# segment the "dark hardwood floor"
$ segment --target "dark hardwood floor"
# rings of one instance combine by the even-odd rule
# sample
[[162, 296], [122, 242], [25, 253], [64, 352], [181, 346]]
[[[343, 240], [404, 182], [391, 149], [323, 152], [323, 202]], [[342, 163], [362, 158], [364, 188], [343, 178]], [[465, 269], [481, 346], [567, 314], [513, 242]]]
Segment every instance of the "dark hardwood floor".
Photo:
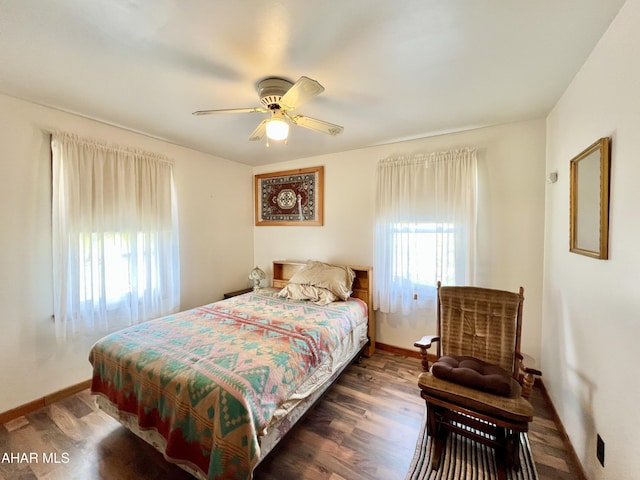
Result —
[[[379, 350], [374, 356], [348, 368], [340, 379], [302, 421], [258, 467], [255, 473], [255, 480], [403, 480], [410, 463], [423, 414], [424, 404], [419, 396], [416, 381], [420, 368], [419, 360]], [[110, 480], [163, 479], [187, 480], [193, 478], [177, 467], [166, 462], [160, 454], [96, 408], [89, 391], [85, 391], [0, 426], [0, 480], [106, 479]], [[553, 419], [553, 412], [539, 388], [535, 388], [532, 399], [537, 415], [531, 427], [529, 436], [540, 480], [578, 480], [582, 478], [572, 462]], [[21, 455], [20, 461], [11, 460], [6, 455]]]

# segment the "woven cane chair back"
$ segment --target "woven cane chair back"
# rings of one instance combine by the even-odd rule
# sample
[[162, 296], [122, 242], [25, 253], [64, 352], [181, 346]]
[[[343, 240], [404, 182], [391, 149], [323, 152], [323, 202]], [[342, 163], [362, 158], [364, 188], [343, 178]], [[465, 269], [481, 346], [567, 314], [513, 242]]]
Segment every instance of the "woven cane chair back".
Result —
[[438, 292], [438, 313], [439, 355], [465, 355], [474, 357], [499, 366], [511, 373], [517, 378], [516, 352], [520, 352], [520, 337], [523, 294], [519, 293], [475, 287], [440, 286]]

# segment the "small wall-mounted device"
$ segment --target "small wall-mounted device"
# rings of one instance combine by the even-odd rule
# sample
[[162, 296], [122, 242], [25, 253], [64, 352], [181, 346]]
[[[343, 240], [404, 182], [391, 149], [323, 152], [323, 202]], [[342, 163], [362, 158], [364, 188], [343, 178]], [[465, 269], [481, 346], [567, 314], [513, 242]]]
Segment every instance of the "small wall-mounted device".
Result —
[[598, 433], [597, 435], [597, 447], [596, 452], [597, 458], [602, 466], [603, 468], [604, 466], [605, 450], [605, 446], [604, 442], [602, 438]]
[[547, 174], [547, 183], [556, 183], [558, 179], [558, 175], [557, 171], [554, 171]]

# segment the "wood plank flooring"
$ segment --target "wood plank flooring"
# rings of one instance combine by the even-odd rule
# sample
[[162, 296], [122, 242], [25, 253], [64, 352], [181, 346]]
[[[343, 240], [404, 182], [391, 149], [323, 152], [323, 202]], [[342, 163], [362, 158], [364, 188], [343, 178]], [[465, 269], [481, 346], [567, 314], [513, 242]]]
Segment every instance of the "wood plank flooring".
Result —
[[[412, 457], [425, 405], [419, 396], [416, 381], [420, 368], [420, 360], [378, 350], [374, 356], [348, 368], [340, 379], [302, 421], [258, 467], [255, 473], [255, 480], [403, 480]], [[89, 391], [84, 391], [0, 426], [0, 480], [106, 479], [111, 480], [150, 479], [189, 480], [191, 476], [177, 467], [166, 462], [160, 454], [96, 408]], [[536, 387], [531, 399], [537, 411], [529, 436], [540, 480], [582, 480], [579, 471], [572, 463], [553, 419], [552, 410]]]

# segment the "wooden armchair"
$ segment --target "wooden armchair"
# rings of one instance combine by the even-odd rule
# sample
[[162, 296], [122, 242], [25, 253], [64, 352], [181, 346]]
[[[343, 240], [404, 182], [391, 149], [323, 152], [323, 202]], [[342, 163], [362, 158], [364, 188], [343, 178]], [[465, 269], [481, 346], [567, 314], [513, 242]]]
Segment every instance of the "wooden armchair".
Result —
[[[527, 399], [536, 375], [540, 375], [541, 371], [525, 367], [520, 349], [520, 340], [522, 324], [523, 288], [517, 293], [476, 287], [441, 286], [439, 281], [437, 308], [437, 336], [426, 336], [413, 344], [421, 350], [423, 371], [417, 382], [427, 406], [427, 433], [434, 443], [432, 467], [437, 470], [448, 433], [454, 432], [495, 448], [499, 479], [505, 479], [508, 468], [519, 469], [519, 433], [528, 431], [528, 425], [533, 419], [534, 409]], [[437, 341], [437, 360], [430, 368], [427, 350]]]

